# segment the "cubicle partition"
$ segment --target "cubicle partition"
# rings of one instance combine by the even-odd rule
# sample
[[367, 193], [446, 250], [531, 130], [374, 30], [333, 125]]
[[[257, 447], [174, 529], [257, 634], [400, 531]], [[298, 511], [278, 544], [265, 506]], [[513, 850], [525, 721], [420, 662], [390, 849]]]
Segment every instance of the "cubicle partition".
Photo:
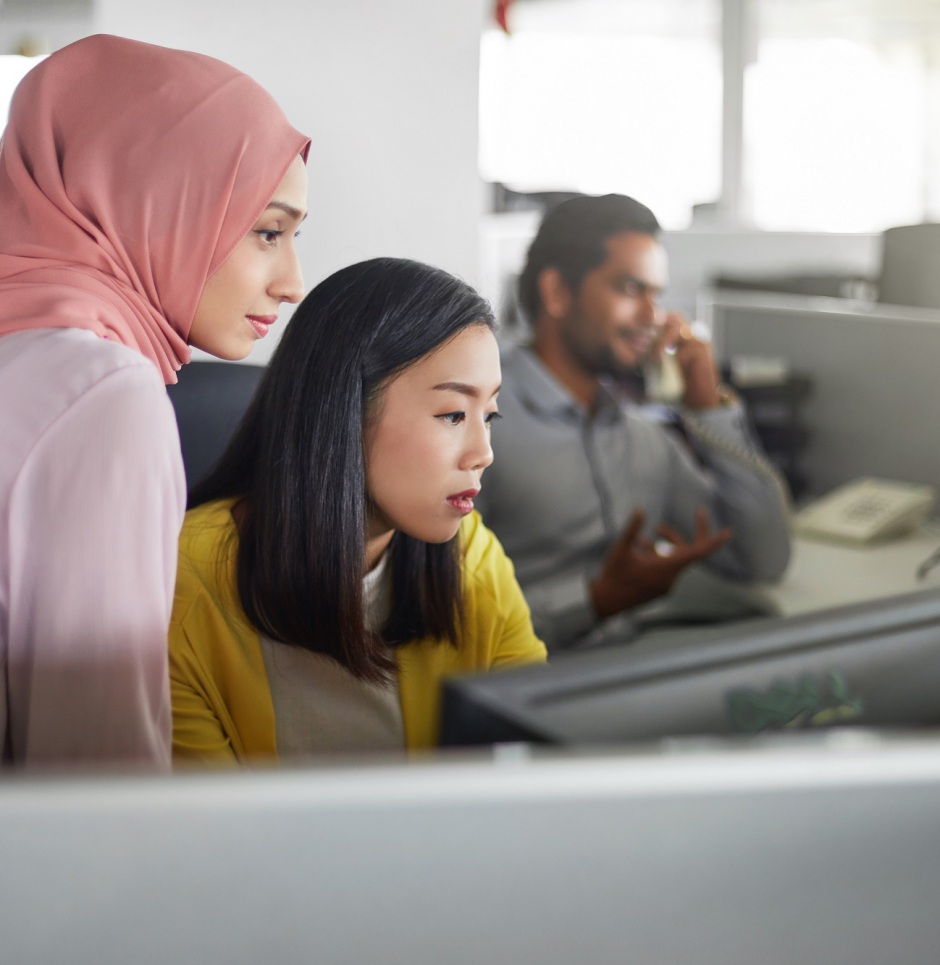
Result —
[[809, 432], [801, 458], [809, 493], [819, 494], [857, 477], [870, 475], [940, 486], [940, 311], [832, 298], [751, 292], [712, 291], [703, 293], [698, 307], [702, 320], [711, 324], [716, 353], [724, 363], [741, 356], [782, 358], [787, 361], [791, 373], [808, 376], [812, 384], [800, 414]]

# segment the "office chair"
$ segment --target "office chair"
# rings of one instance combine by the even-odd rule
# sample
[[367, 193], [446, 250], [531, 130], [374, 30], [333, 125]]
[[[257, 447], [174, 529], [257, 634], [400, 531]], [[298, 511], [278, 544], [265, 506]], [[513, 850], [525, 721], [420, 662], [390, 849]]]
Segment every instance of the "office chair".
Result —
[[889, 228], [882, 234], [882, 265], [878, 288], [878, 302], [940, 310], [940, 223], [923, 223]]
[[265, 370], [262, 366], [214, 361], [193, 361], [180, 371], [178, 383], [166, 387], [175, 411], [179, 429], [186, 482], [188, 490], [207, 473], [221, 455], [244, 413]]

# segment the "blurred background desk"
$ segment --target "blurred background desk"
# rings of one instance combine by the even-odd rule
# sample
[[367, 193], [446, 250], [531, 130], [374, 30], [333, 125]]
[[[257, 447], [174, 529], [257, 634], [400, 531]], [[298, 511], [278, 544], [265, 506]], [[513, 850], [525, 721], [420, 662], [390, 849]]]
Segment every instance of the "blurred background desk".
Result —
[[769, 610], [782, 615], [797, 614], [834, 606], [940, 586], [940, 567], [919, 581], [916, 568], [940, 546], [940, 522], [933, 520], [909, 536], [882, 544], [856, 547], [801, 538], [794, 538], [792, 559], [787, 572], [778, 585], [749, 588], [758, 599], [766, 602]]

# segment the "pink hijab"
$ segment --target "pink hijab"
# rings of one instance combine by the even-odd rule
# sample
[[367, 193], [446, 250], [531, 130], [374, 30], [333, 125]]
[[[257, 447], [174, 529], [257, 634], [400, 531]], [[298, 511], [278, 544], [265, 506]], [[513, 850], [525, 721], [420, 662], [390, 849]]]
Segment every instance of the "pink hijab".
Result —
[[205, 282], [252, 227], [298, 153], [306, 158], [310, 140], [292, 128], [270, 95], [246, 75], [212, 57], [104, 35], [86, 38], [58, 51], [32, 69], [16, 89], [0, 151], [0, 334], [40, 327], [80, 327], [130, 347], [154, 361], [168, 383], [188, 357], [187, 336]]

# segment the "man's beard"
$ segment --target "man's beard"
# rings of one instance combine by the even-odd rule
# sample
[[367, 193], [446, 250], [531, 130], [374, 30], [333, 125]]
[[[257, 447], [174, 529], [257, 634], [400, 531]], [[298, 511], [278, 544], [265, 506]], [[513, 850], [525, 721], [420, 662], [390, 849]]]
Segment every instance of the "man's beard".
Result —
[[604, 343], [591, 345], [578, 337], [578, 320], [574, 319], [560, 330], [561, 339], [567, 350], [582, 370], [595, 377], [607, 377], [616, 379], [636, 373], [644, 363], [645, 359], [638, 359], [627, 363], [617, 355], [609, 344]]

